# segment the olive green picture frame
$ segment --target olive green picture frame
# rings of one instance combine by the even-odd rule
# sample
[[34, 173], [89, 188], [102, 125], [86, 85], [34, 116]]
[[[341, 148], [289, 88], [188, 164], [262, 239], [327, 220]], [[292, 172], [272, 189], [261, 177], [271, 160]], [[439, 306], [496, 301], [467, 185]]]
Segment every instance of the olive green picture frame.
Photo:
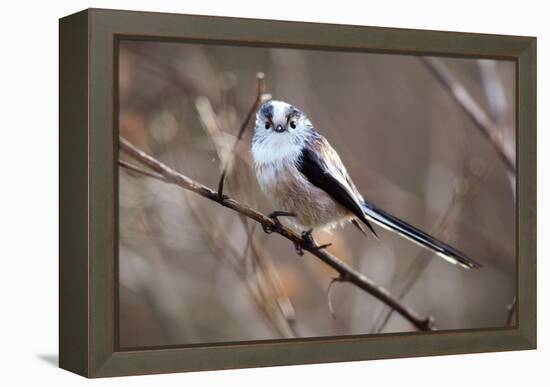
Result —
[[[536, 38], [527, 37], [306, 23], [93, 9], [89, 9], [60, 19], [60, 267], [59, 367], [87, 377], [99, 377], [313, 363], [532, 349], [536, 348]], [[118, 135], [116, 111], [117, 54], [118, 42], [121, 38], [280, 47], [397, 54], [501, 59], [516, 63], [517, 203], [517, 312], [514, 327], [506, 328], [316, 338], [121, 350], [117, 344], [117, 313], [116, 296], [117, 278]]]

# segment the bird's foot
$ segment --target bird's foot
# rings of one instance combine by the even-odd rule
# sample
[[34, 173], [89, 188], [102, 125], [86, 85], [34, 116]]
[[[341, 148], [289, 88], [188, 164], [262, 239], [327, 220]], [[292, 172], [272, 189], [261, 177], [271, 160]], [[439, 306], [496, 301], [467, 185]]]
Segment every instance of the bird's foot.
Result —
[[279, 220], [278, 217], [286, 216], [290, 216], [292, 217], [296, 215], [294, 214], [289, 212], [283, 211], [273, 211], [273, 212], [267, 215], [274, 222], [274, 226], [272, 226], [262, 225], [263, 231], [267, 233], [280, 232], [283, 226]]
[[323, 244], [318, 246], [312, 235], [313, 228], [312, 229], [302, 232], [301, 237], [302, 235], [302, 241], [299, 243], [295, 243], [296, 253], [300, 256], [304, 256], [304, 249], [314, 251], [324, 249], [332, 245], [332, 243]]

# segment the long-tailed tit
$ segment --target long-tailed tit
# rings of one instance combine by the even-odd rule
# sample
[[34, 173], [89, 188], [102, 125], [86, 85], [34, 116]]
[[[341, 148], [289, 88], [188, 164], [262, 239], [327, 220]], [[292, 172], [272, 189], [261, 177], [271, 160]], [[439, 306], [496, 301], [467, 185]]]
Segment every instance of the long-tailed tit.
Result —
[[357, 189], [337, 153], [328, 142], [315, 128], [305, 113], [285, 102], [271, 100], [264, 103], [257, 112], [254, 135], [252, 142], [252, 151], [257, 179], [261, 188], [277, 207], [278, 211], [271, 212], [270, 217], [279, 225], [278, 216], [291, 216], [297, 225], [306, 230], [302, 234], [310, 248], [325, 246], [316, 246], [311, 235], [313, 228], [332, 227], [350, 221], [366, 235], [361, 223], [369, 229], [372, 234], [377, 235], [370, 221], [396, 233], [428, 249], [448, 261], [466, 268], [476, 268], [482, 266], [458, 250], [382, 210], [363, 198]]

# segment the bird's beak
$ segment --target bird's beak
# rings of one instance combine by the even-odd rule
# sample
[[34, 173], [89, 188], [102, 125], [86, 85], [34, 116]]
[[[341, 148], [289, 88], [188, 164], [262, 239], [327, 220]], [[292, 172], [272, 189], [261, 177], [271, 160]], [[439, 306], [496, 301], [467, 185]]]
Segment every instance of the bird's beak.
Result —
[[285, 131], [285, 128], [281, 125], [280, 124], [276, 126], [275, 131], [279, 133], [281, 133]]

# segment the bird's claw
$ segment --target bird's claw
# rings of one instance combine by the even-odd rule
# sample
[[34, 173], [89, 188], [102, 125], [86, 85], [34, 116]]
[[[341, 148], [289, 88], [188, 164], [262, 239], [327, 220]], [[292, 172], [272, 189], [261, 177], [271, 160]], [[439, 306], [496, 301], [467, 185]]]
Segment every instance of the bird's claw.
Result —
[[281, 230], [283, 226], [282, 225], [276, 216], [273, 216], [269, 215], [268, 217], [273, 220], [274, 225], [275, 226], [273, 226], [262, 224], [262, 227], [265, 233], [269, 234], [277, 231], [277, 232], [281, 231]]
[[312, 231], [314, 230], [310, 229], [306, 231], [302, 231], [301, 236], [305, 244], [310, 248], [316, 245], [314, 238], [313, 240]]
[[295, 243], [296, 253], [300, 256], [304, 256], [304, 248], [311, 251], [315, 251], [324, 249], [332, 245], [332, 243], [323, 244], [318, 246], [312, 235], [312, 230], [308, 230], [301, 233], [302, 241]]

